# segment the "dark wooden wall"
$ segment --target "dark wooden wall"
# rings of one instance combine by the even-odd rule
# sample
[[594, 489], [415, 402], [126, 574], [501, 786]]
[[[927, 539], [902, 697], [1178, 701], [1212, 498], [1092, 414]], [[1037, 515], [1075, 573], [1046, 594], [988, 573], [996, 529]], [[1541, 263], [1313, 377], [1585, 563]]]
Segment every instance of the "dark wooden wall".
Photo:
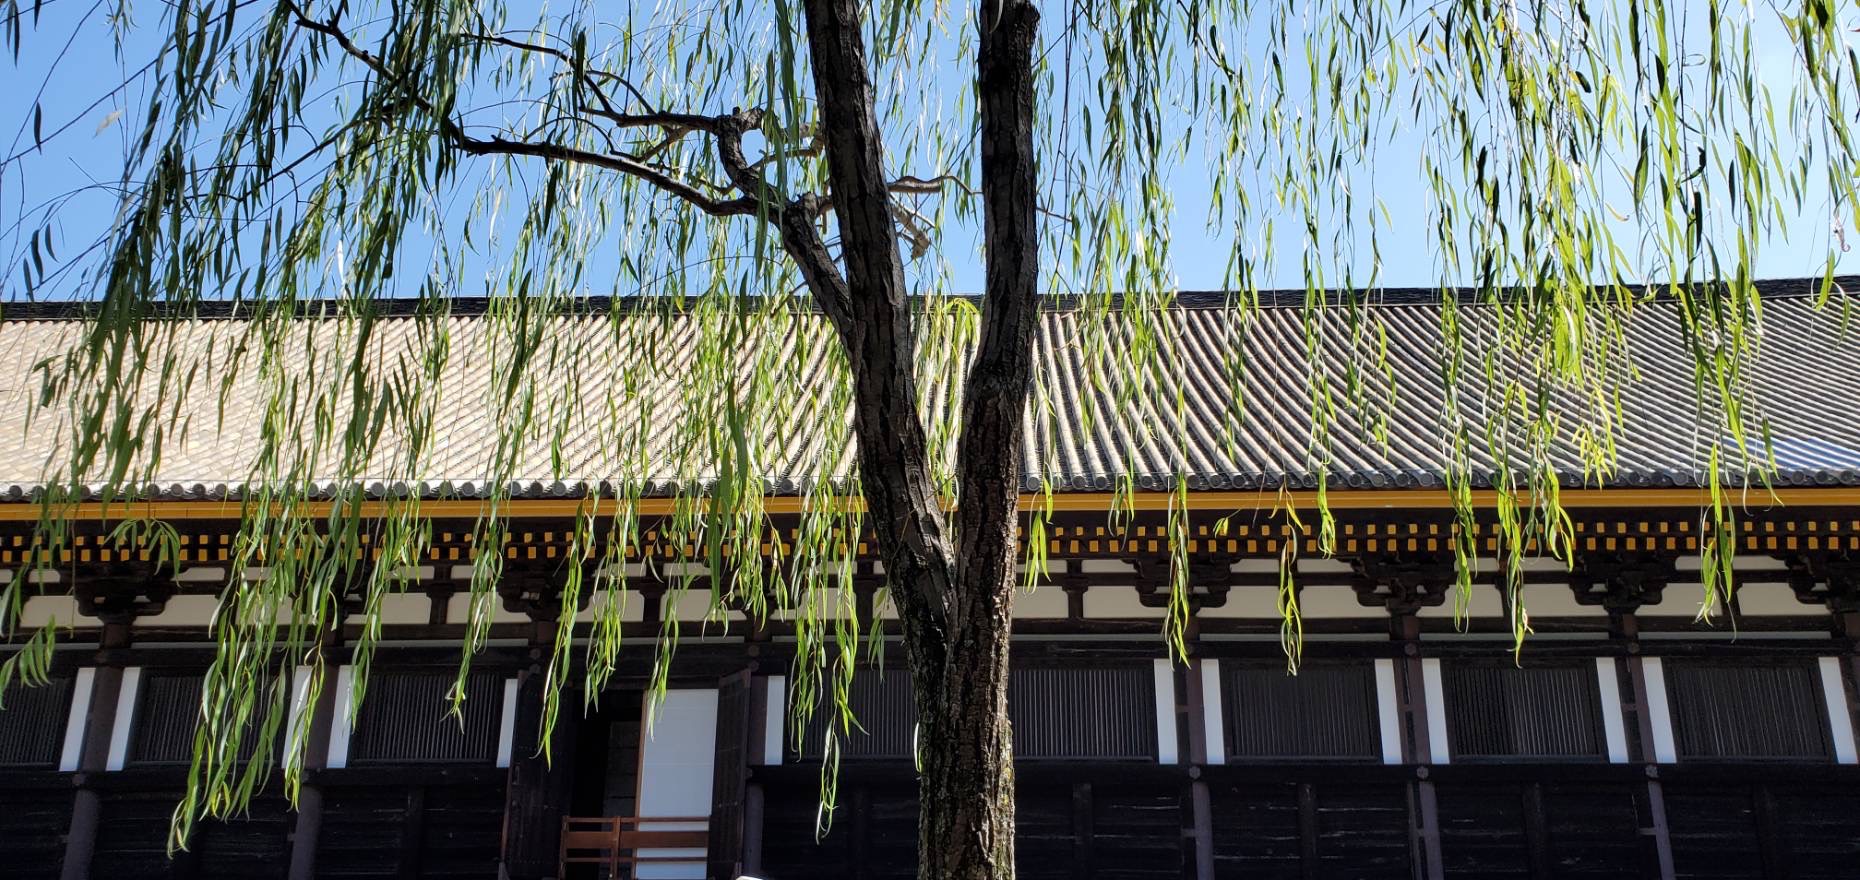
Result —
[[46, 771], [8, 772], [0, 776], [0, 861], [7, 865], [11, 876], [25, 880], [52, 880], [59, 877], [65, 848], [65, 836], [70, 825], [73, 797], [70, 775]]
[[[1099, 880], [1173, 880], [1184, 877], [1192, 865], [1184, 824], [1188, 820], [1186, 776], [1159, 768], [1045, 765], [1024, 765], [1017, 769], [1017, 874], [1026, 880], [1085, 878]], [[834, 877], [855, 880], [907, 880], [915, 877], [917, 797], [908, 767], [851, 765], [842, 770], [838, 806], [827, 834], [817, 839], [815, 821], [820, 785], [816, 766], [760, 768], [755, 772], [768, 793], [763, 876], [775, 880]]]
[[[1565, 878], [1576, 880], [1658, 877], [1658, 867], [1642, 827], [1648, 789], [1640, 767], [1532, 766], [1435, 768], [1444, 873], [1449, 878]], [[1216, 876], [1300, 880], [1410, 880], [1418, 870], [1411, 837], [1415, 768], [1400, 766], [1204, 767], [1198, 771], [1210, 784]], [[1719, 767], [1670, 772], [1667, 801], [1678, 878], [1860, 878], [1860, 775], [1845, 770], [1823, 780], [1759, 781], [1770, 769]], [[1017, 773], [1017, 870], [1023, 880], [1146, 880], [1194, 877], [1186, 769], [1024, 766]], [[758, 768], [755, 775], [768, 792], [763, 876], [775, 880], [911, 878], [915, 862], [915, 791], [906, 768], [865, 765], [842, 770], [839, 805], [828, 834], [816, 841], [817, 767]]]
[[324, 787], [324, 816], [316, 863], [318, 877], [347, 880], [397, 880], [420, 877], [449, 878], [496, 878], [505, 800], [505, 772], [495, 769], [395, 769], [330, 770], [321, 781]]

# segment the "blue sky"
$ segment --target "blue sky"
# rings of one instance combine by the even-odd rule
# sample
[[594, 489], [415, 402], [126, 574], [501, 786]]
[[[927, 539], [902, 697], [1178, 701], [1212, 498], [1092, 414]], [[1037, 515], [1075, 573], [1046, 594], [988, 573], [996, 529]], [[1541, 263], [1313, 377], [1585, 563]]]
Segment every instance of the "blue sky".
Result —
[[[107, 229], [117, 208], [123, 158], [148, 98], [150, 79], [145, 68], [161, 7], [145, 3], [120, 55], [105, 4], [91, 0], [50, 0], [37, 27], [28, 24], [19, 58], [0, 60], [8, 87], [0, 92], [0, 156], [8, 160], [0, 172], [0, 285], [5, 300], [24, 298], [18, 262], [29, 258], [28, 235], [50, 219], [57, 264], [78, 256]], [[1393, 221], [1382, 229], [1380, 279], [1386, 286], [1428, 286], [1465, 280], [1443, 277], [1426, 217], [1426, 191], [1418, 174], [1419, 137], [1400, 131], [1381, 147], [1372, 177], [1364, 181]], [[1208, 223], [1209, 189], [1196, 145], [1189, 148], [1189, 160], [1176, 168], [1169, 182], [1177, 210], [1170, 230], [1174, 272], [1182, 289], [1221, 287], [1234, 243], [1232, 231]], [[1832, 248], [1843, 271], [1860, 271], [1860, 257], [1839, 251], [1831, 228], [1832, 208], [1824, 194], [1811, 194], [1784, 241], [1771, 243], [1755, 265], [1759, 277], [1817, 275]], [[941, 253], [954, 291], [973, 292], [982, 288], [978, 230], [973, 223], [956, 222], [945, 227]], [[1294, 287], [1303, 285], [1294, 217], [1279, 220], [1278, 257], [1260, 281], [1263, 287]], [[1786, 43], [1774, 27], [1760, 34], [1762, 79], [1784, 89], [1794, 74]], [[71, 274], [39, 296], [80, 297], [87, 295]], [[1366, 265], [1367, 240], [1352, 235], [1361, 265]], [[35, 118], [47, 141], [42, 150], [33, 148]], [[608, 261], [612, 255], [590, 254], [591, 262]], [[1633, 239], [1631, 224], [1624, 224], [1624, 241]], [[1258, 247], [1257, 236], [1239, 246]]]

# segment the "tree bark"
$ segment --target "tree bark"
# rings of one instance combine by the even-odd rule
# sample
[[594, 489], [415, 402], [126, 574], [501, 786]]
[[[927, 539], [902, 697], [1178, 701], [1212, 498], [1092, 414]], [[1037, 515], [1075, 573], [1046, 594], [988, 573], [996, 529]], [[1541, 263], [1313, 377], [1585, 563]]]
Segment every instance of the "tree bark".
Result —
[[1039, 15], [1027, 0], [987, 2], [979, 17], [978, 78], [986, 275], [980, 338], [965, 390], [962, 434], [958, 437], [953, 541], [931, 475], [927, 437], [918, 411], [912, 317], [884, 165], [869, 64], [856, 0], [806, 0], [807, 34], [826, 149], [833, 211], [843, 243], [843, 276], [816, 229], [818, 202], [808, 197], [787, 205], [779, 218], [783, 242], [844, 345], [854, 384], [854, 425], [864, 497], [896, 603], [912, 675], [919, 723], [920, 795], [919, 876], [925, 880], [1005, 880], [1015, 873], [1012, 737], [1007, 711], [1010, 605], [1015, 578], [1022, 441], [1031, 377], [1038, 271], [1032, 53]]

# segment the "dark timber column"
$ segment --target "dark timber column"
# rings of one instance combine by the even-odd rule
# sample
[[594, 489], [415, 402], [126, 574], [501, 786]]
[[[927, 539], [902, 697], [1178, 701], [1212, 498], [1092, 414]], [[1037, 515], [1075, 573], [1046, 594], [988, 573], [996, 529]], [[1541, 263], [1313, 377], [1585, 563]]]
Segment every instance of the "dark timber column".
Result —
[[[769, 755], [766, 748], [767, 732], [772, 712], [780, 713], [784, 708], [769, 704], [769, 676], [753, 674], [750, 680], [747, 744], [750, 766], [745, 775], [742, 816], [742, 873], [751, 876], [759, 875], [762, 869], [763, 830], [765, 811], [763, 787], [755, 775], [755, 766], [779, 763], [779, 754]], [[760, 645], [752, 642], [748, 650], [753, 669], [760, 651]]]
[[1390, 634], [1400, 653], [1393, 663], [1401, 747], [1402, 764], [1416, 767], [1416, 779], [1409, 787], [1412, 850], [1421, 876], [1435, 880], [1444, 876], [1436, 790], [1429, 773], [1432, 751], [1420, 641], [1420, 609], [1441, 605], [1456, 581], [1452, 557], [1441, 555], [1388, 554], [1352, 559], [1358, 602], [1367, 607], [1383, 607], [1390, 615]]
[[85, 880], [89, 875], [102, 813], [102, 801], [95, 785], [95, 775], [106, 771], [124, 674], [124, 651], [130, 646], [132, 622], [139, 616], [159, 614], [175, 590], [171, 574], [161, 573], [151, 562], [102, 563], [73, 585], [81, 614], [97, 618], [103, 623], [80, 754], [72, 814], [61, 873], [62, 880]]
[[334, 627], [321, 638], [318, 651], [323, 660], [323, 683], [314, 703], [306, 709], [310, 714], [310, 724], [305, 740], [302, 761], [304, 782], [300, 786], [290, 846], [289, 880], [313, 880], [323, 815], [323, 785], [320, 774], [327, 769], [330, 733], [338, 702], [347, 699], [347, 693], [339, 693], [334, 672], [341, 660], [339, 653], [342, 644], [341, 621], [347, 613], [339, 615]]
[[[1210, 791], [1202, 770], [1209, 762], [1209, 752], [1206, 733], [1207, 709], [1202, 691], [1202, 660], [1197, 658], [1180, 668], [1177, 675], [1177, 690], [1185, 704], [1183, 719], [1187, 742], [1192, 810], [1195, 874], [1198, 880], [1215, 880], [1215, 871]], [[1191, 653], [1199, 647], [1190, 643]]]
[[1841, 675], [1849, 721], [1854, 730], [1860, 731], [1860, 551], [1829, 550], [1791, 554], [1782, 557], [1789, 570], [1789, 583], [1798, 600], [1810, 604], [1820, 604], [1830, 612], [1832, 632], [1841, 650]]
[[[563, 579], [560, 560], [508, 560], [498, 589], [506, 609], [530, 616], [529, 665], [518, 674], [513, 743], [507, 785], [503, 837], [503, 875], [511, 880], [538, 880], [558, 876], [561, 827], [572, 797], [574, 717], [566, 713], [559, 717], [550, 738], [552, 762], [543, 755], [542, 731], [545, 679], [554, 647], [560, 614], [576, 612], [563, 609], [558, 583]], [[594, 581], [593, 571], [584, 573], [583, 606]], [[576, 698], [564, 695], [563, 705], [576, 706]]]
[[1640, 656], [1636, 610], [1644, 604], [1657, 603], [1676, 572], [1676, 560], [1669, 556], [1611, 554], [1592, 551], [1578, 554], [1571, 582], [1578, 603], [1603, 607], [1609, 614], [1611, 638], [1620, 652], [1615, 659], [1630, 757], [1647, 768], [1646, 795], [1639, 810], [1644, 850], [1642, 876], [1672, 880], [1675, 871], [1662, 785], [1659, 778], [1652, 719], [1648, 711], [1646, 675]]

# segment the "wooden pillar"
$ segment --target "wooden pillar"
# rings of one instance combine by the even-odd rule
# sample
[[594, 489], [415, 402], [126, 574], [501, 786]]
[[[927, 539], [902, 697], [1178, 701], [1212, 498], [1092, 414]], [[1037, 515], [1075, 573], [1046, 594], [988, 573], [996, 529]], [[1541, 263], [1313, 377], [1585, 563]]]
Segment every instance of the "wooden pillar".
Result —
[[86, 880], [89, 875], [102, 813], [101, 797], [94, 784], [94, 775], [106, 771], [124, 672], [119, 652], [128, 647], [130, 640], [130, 623], [127, 619], [104, 623], [98, 652], [80, 752], [71, 821], [66, 837], [66, 846], [61, 873], [62, 880]]
[[1299, 816], [1298, 825], [1300, 836], [1299, 844], [1301, 875], [1302, 880], [1323, 880], [1320, 873], [1319, 818], [1314, 785], [1308, 782], [1297, 784], [1297, 795]]
[[1095, 862], [1094, 841], [1094, 807], [1092, 787], [1090, 783], [1080, 782], [1072, 785], [1073, 852], [1072, 877], [1076, 880], [1087, 880], [1092, 877]]
[[1665, 588], [1676, 577], [1676, 556], [1669, 554], [1624, 554], [1593, 550], [1578, 554], [1569, 581], [1578, 604], [1601, 607], [1608, 613], [1611, 640], [1618, 650], [1614, 661], [1630, 760], [1643, 765], [1648, 778], [1639, 810], [1643, 846], [1642, 873], [1645, 877], [1672, 880], [1675, 874], [1663, 789], [1659, 774], [1655, 732], [1649, 706], [1646, 673], [1642, 659], [1636, 610], [1646, 604], [1658, 604]]
[[1419, 606], [1392, 607], [1391, 634], [1400, 647], [1402, 656], [1395, 660], [1396, 695], [1400, 721], [1402, 763], [1416, 767], [1417, 780], [1410, 787], [1412, 832], [1422, 876], [1436, 880], [1444, 875], [1437, 793], [1426, 766], [1432, 762], [1433, 744], [1429, 722], [1424, 670], [1419, 641], [1420, 629]]
[[423, 876], [423, 842], [425, 835], [426, 789], [425, 785], [415, 785], [408, 790], [405, 803], [405, 823], [402, 830], [401, 845], [398, 861], [399, 876], [405, 880], [416, 880]]
[[1215, 869], [1210, 790], [1201, 770], [1209, 763], [1209, 752], [1206, 734], [1207, 712], [1201, 686], [1201, 659], [1195, 659], [1177, 670], [1177, 690], [1184, 707], [1181, 727], [1186, 736], [1190, 781], [1190, 794], [1192, 817], [1191, 833], [1194, 844], [1195, 876], [1200, 880], [1215, 880]]
[[[556, 559], [506, 560], [497, 590], [506, 610], [525, 614], [530, 620], [528, 666], [518, 674], [512, 745], [507, 781], [502, 847], [502, 878], [509, 880], [537, 880], [559, 876], [562, 821], [569, 809], [573, 790], [574, 735], [579, 714], [561, 713], [551, 732], [547, 759], [542, 738], [547, 668], [554, 652], [561, 614], [573, 615], [586, 606], [593, 590], [583, 590], [576, 608], [564, 608], [560, 585], [565, 578], [564, 561]], [[583, 584], [595, 583], [595, 562], [584, 562]], [[561, 705], [576, 706], [574, 696], [564, 693]]]
[[[1806, 590], [1798, 578], [1791, 578], [1798, 597], [1805, 600], [1818, 598], [1830, 613], [1832, 633], [1839, 648], [1840, 688], [1849, 728], [1860, 733], [1860, 559], [1843, 556], [1844, 565], [1823, 572], [1819, 584], [1810, 581]], [[1816, 586], [1824, 591], [1824, 595], [1814, 596]], [[1830, 706], [1830, 711], [1839, 711], [1839, 704]]]
[[[742, 816], [742, 873], [749, 876], [758, 876], [762, 869], [763, 829], [765, 818], [765, 795], [760, 781], [756, 778], [755, 767], [779, 763], [780, 753], [768, 754], [766, 744], [771, 716], [778, 722], [786, 707], [769, 705], [769, 678], [765, 675], [752, 675], [750, 679], [747, 751], [750, 757], [744, 784]], [[746, 650], [753, 668], [757, 664], [767, 632], [765, 621], [753, 631]]]
[[[532, 638], [531, 664], [518, 675], [513, 744], [507, 782], [503, 836], [503, 875], [511, 880], [537, 880], [558, 876], [561, 826], [571, 800], [574, 718], [565, 714], [557, 720], [550, 743], [553, 762], [544, 758], [541, 735], [546, 667], [551, 647]], [[553, 624], [538, 624], [538, 628], [553, 631]], [[563, 702], [572, 705], [572, 696], [564, 696]]]
[[1526, 838], [1529, 875], [1533, 880], [1552, 880], [1554, 875], [1550, 853], [1549, 827], [1543, 800], [1543, 785], [1537, 781], [1524, 784], [1521, 794], [1521, 805]]
[[1629, 734], [1629, 751], [1634, 760], [1646, 766], [1648, 775], [1644, 805], [1639, 811], [1646, 854], [1643, 860], [1646, 876], [1667, 880], [1676, 877], [1662, 783], [1659, 779], [1653, 720], [1649, 711], [1648, 691], [1644, 665], [1641, 661], [1637, 618], [1632, 610], [1610, 609], [1611, 633], [1614, 639], [1624, 644], [1626, 656], [1615, 660], [1623, 682], [1623, 709], [1626, 730]]
[[1389, 612], [1390, 637], [1399, 652], [1392, 662], [1401, 764], [1415, 768], [1415, 779], [1408, 784], [1411, 848], [1417, 876], [1437, 880], [1444, 875], [1435, 784], [1429, 777], [1432, 749], [1418, 615], [1422, 608], [1441, 606], [1456, 583], [1457, 565], [1451, 554], [1391, 552], [1352, 559], [1352, 585], [1361, 606], [1382, 608]]
[[1830, 615], [1831, 633], [1834, 637], [1841, 682], [1839, 700], [1830, 699], [1830, 713], [1844, 711], [1844, 719], [1851, 730], [1860, 731], [1860, 550], [1836, 550], [1831, 539], [1828, 550], [1776, 554], [1784, 562], [1789, 572], [1788, 582], [1797, 599], [1806, 604], [1823, 606]]
[[94, 775], [107, 770], [126, 663], [121, 652], [130, 646], [132, 624], [138, 617], [159, 614], [176, 591], [172, 571], [163, 570], [155, 561], [133, 558], [133, 551], [119, 554], [118, 560], [91, 565], [71, 586], [81, 612], [103, 623], [91, 698], [79, 760], [71, 823], [66, 838], [66, 849], [61, 874], [63, 880], [81, 880], [88, 877], [100, 826], [102, 807], [101, 797], [93, 784]]
[[323, 638], [324, 680], [314, 703], [307, 708], [310, 718], [302, 759], [303, 782], [299, 790], [290, 845], [288, 880], [313, 880], [322, 827], [324, 794], [321, 773], [327, 769], [331, 729], [339, 705], [346, 707], [349, 695], [337, 686], [335, 650], [341, 645], [340, 623]]

